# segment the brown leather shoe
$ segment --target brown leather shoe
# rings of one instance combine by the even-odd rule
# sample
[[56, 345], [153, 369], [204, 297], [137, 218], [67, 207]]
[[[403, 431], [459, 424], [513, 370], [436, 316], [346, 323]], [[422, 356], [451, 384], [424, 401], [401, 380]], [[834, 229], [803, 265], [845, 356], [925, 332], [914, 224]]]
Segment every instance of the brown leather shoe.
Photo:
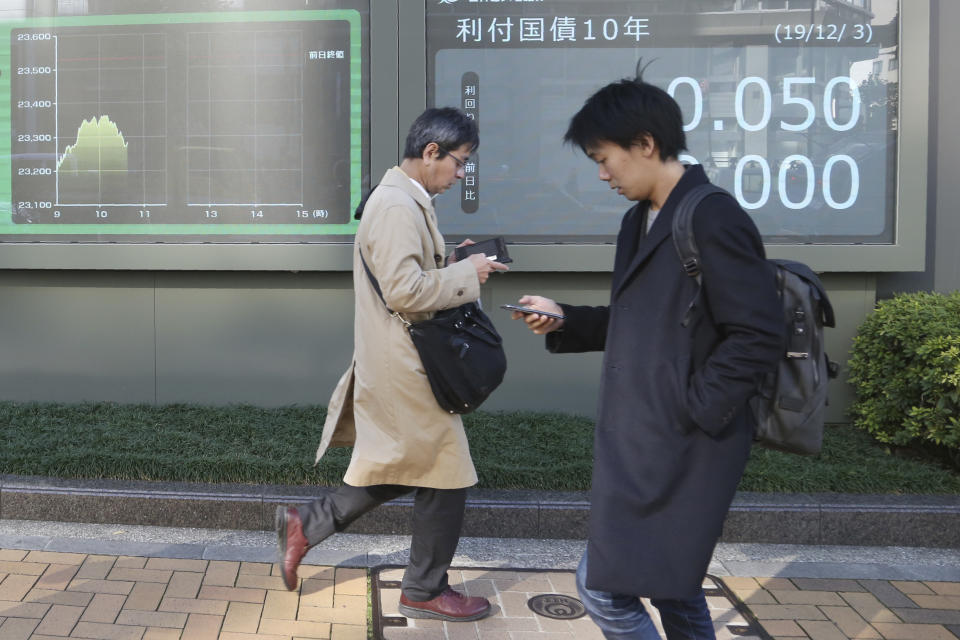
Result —
[[409, 618], [424, 618], [439, 619], [449, 621], [470, 621], [477, 620], [486, 616], [490, 613], [490, 604], [486, 598], [478, 597], [468, 597], [449, 587], [438, 596], [428, 601], [418, 602], [407, 599], [405, 595], [401, 594], [399, 608], [399, 612]]
[[284, 583], [287, 589], [292, 591], [297, 588], [298, 579], [297, 570], [302, 559], [310, 548], [302, 531], [302, 522], [297, 509], [293, 507], [278, 506], [276, 510], [275, 523], [278, 539], [280, 567]]

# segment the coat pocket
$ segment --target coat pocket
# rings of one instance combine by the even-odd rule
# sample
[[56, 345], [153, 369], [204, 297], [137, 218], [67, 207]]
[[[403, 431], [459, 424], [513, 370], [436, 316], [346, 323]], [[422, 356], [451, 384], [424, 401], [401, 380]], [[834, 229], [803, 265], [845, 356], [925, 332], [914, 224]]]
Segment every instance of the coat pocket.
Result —
[[671, 423], [676, 430], [683, 434], [689, 434], [698, 427], [692, 417], [689, 408], [688, 393], [692, 371], [691, 358], [688, 354], [672, 360], [669, 364], [669, 370], [663, 379], [672, 381], [671, 388], [673, 397]]

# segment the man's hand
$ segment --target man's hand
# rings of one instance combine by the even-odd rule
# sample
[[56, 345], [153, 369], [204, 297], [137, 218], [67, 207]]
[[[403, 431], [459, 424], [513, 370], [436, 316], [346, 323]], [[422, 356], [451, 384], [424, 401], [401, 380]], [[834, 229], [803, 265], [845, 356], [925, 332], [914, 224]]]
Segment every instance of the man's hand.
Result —
[[505, 271], [509, 270], [508, 266], [490, 259], [486, 258], [484, 254], [472, 254], [467, 257], [473, 264], [476, 269], [480, 284], [483, 284], [488, 280], [489, 274], [495, 271]]
[[[564, 320], [538, 314], [514, 311], [510, 314], [512, 319], [523, 319], [530, 330], [539, 335], [558, 330], [564, 325]], [[563, 309], [553, 300], [542, 296], [530, 295], [523, 295], [517, 303], [521, 306], [528, 307], [563, 315]]]
[[475, 242], [468, 238], [467, 238], [456, 247], [446, 259], [446, 264], [448, 265], [456, 263], [458, 261], [456, 255], [456, 248], [467, 246], [475, 244]]

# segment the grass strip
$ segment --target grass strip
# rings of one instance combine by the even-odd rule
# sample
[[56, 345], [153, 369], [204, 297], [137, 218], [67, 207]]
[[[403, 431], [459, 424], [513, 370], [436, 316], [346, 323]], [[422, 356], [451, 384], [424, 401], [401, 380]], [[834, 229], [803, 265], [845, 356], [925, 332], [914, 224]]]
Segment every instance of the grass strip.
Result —
[[[0, 402], [0, 473], [73, 478], [299, 485], [338, 485], [349, 462], [350, 448], [333, 449], [318, 466], [312, 465], [326, 411], [322, 406], [267, 408], [248, 406], [208, 407], [189, 405], [52, 404]], [[960, 473], [921, 453], [893, 451], [847, 425], [828, 426], [822, 455], [807, 458], [754, 447], [740, 490], [766, 492], [821, 492], [909, 494], [960, 494]], [[464, 417], [481, 488], [573, 491], [589, 489], [592, 464], [593, 420], [559, 413], [522, 412], [478, 412]]]

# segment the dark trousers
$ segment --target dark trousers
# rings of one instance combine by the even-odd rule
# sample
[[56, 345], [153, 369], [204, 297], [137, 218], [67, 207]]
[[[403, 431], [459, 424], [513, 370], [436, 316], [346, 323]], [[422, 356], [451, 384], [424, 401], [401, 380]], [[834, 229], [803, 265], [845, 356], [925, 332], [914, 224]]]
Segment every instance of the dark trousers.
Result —
[[311, 548], [334, 533], [341, 531], [359, 517], [383, 503], [411, 492], [415, 492], [412, 538], [409, 563], [403, 577], [401, 589], [408, 599], [415, 601], [428, 601], [444, 591], [448, 585], [447, 573], [458, 543], [465, 510], [466, 489], [443, 489], [421, 488], [397, 485], [378, 485], [363, 487], [344, 485], [338, 488], [327, 490], [316, 500], [298, 507], [305, 536]]

